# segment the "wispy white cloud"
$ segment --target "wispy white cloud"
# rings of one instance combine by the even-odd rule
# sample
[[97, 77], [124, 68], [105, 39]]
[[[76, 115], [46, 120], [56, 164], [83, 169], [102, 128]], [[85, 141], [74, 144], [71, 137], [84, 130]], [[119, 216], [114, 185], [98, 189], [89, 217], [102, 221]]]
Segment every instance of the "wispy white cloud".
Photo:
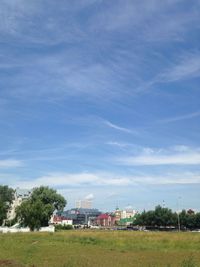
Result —
[[185, 79], [189, 79], [200, 76], [200, 53], [194, 52], [191, 53], [185, 52], [181, 57], [178, 62], [174, 63], [170, 68], [160, 75], [160, 81], [168, 82], [172, 82], [181, 80]]
[[[130, 174], [126, 176], [113, 173], [73, 173], [75, 174], [67, 173], [51, 173], [45, 176], [44, 176], [29, 180], [19, 179], [19, 177], [15, 179], [9, 179], [7, 176], [7, 184], [13, 187], [31, 188], [43, 185], [52, 187], [57, 188], [71, 188], [71, 190], [77, 190], [77, 188], [99, 188], [99, 190], [103, 190], [104, 187], [110, 186], [118, 188], [123, 187], [141, 185], [151, 185], [174, 184], [200, 184], [200, 174], [197, 172], [191, 172], [169, 173], [169, 172], [162, 175], [149, 175], [145, 174], [135, 175], [130, 175]], [[94, 197], [91, 193], [86, 196], [90, 199]], [[0, 179], [1, 182], [1, 176]]]
[[[188, 49], [187, 51], [183, 51], [179, 54], [174, 56], [169, 64], [166, 60], [167, 66], [163, 68], [162, 67], [160, 71], [159, 69], [157, 72], [151, 79], [146, 81], [142, 81], [136, 89], [137, 90], [134, 91], [138, 93], [147, 91], [160, 84], [164, 83], [181, 82], [185, 80], [189, 80], [194, 79], [198, 77], [200, 77], [200, 52], [198, 51], [192, 51], [188, 52]], [[188, 118], [197, 116], [199, 115], [199, 111], [191, 114], [188, 114]]]
[[79, 151], [89, 145], [84, 142], [84, 144], [79, 142], [73, 143], [63, 142], [65, 143], [60, 144], [57, 146], [52, 146], [50, 145], [45, 148], [46, 147], [41, 147], [37, 149], [36, 148], [30, 149], [23, 149], [23, 150], [18, 147], [11, 149], [4, 150], [0, 151], [0, 156], [9, 157], [15, 155], [13, 156], [24, 158], [23, 162], [27, 160], [34, 160], [51, 159], [53, 160], [57, 158], [62, 158], [64, 157], [63, 152], [69, 150]]
[[[173, 150], [179, 152], [186, 152], [186, 153], [191, 151], [194, 150], [189, 147], [190, 146], [183, 145], [176, 145], [172, 147]], [[199, 149], [196, 150], [199, 151]]]
[[117, 177], [111, 174], [99, 173], [77, 173], [73, 174], [69, 173], [50, 173], [50, 174], [35, 179], [29, 180], [23, 180], [15, 181], [15, 186], [19, 186], [23, 188], [27, 188], [44, 185], [49, 186], [57, 187], [64, 186], [76, 187], [77, 186], [107, 186], [111, 185], [114, 186], [118, 186], [122, 185], [125, 186], [131, 183], [130, 179], [125, 177], [121, 177], [117, 176]]
[[163, 185], [169, 185], [188, 184], [199, 184], [200, 182], [200, 175], [199, 173], [185, 172], [181, 172], [179, 173], [169, 173], [162, 175], [155, 175], [145, 176], [141, 177], [142, 182], [140, 181], [141, 184]]
[[[56, 44], [62, 42], [70, 42], [78, 40], [83, 40], [98, 31], [126, 31], [131, 29], [135, 33], [141, 33], [134, 36], [148, 41], [169, 40], [177, 40], [184, 33], [188, 31], [188, 26], [193, 24], [194, 28], [197, 24], [193, 23], [198, 21], [198, 13], [191, 3], [190, 12], [184, 11], [178, 11], [182, 1], [166, 1], [162, 2], [153, 0], [142, 1], [132, 1], [128, 0], [120, 1], [111, 1], [106, 4], [100, 0], [74, 1], [73, 3], [68, 1], [63, 1], [61, 5], [57, 5], [52, 0], [49, 4], [48, 9], [46, 9], [46, 3], [39, 1], [31, 1], [19, 0], [15, 1], [7, 0], [2, 0], [0, 14], [1, 15], [0, 32], [12, 36], [19, 40], [25, 40], [31, 43], [40, 44]], [[79, 20], [80, 13], [85, 11], [89, 7], [96, 7], [91, 14], [87, 13], [87, 20], [82, 19], [81, 24]], [[196, 3], [197, 8], [200, 4]]]
[[199, 154], [181, 155], [171, 155], [163, 156], [159, 155], [155, 156], [141, 156], [130, 158], [132, 157], [124, 158], [123, 160], [122, 158], [120, 162], [125, 165], [196, 165], [200, 164], [200, 152]]
[[23, 166], [23, 162], [19, 160], [10, 159], [6, 159], [4, 160], [0, 160], [0, 168], [10, 169], [11, 168], [21, 167]]
[[197, 111], [195, 112], [182, 115], [169, 118], [166, 118], [158, 121], [158, 122], [163, 123], [177, 122], [178, 121], [186, 120], [198, 117], [200, 116], [200, 111]]
[[108, 145], [113, 146], [124, 149], [125, 148], [129, 146], [130, 145], [125, 143], [113, 141], [109, 141], [105, 143]]
[[188, 149], [190, 148], [184, 150], [182, 149], [177, 150], [177, 145], [174, 149], [166, 150], [152, 150], [149, 152], [144, 151], [144, 152], [139, 154], [132, 157], [131, 156], [125, 157], [120, 158], [117, 160], [119, 164], [126, 165], [134, 166], [151, 165], [199, 165], [200, 163], [200, 153], [199, 149], [194, 149], [196, 150]]
[[[29, 55], [27, 59], [21, 58], [17, 58], [18, 63], [14, 62], [10, 56], [6, 57], [2, 57], [2, 68], [15, 68], [16, 64], [21, 66], [10, 81], [7, 80], [3, 87], [5, 97], [11, 98], [24, 99], [31, 98], [32, 100], [37, 99], [40, 101], [54, 101], [54, 103], [59, 102], [68, 97], [75, 97], [80, 96], [97, 101], [103, 100], [105, 102], [122, 96], [122, 91], [119, 86], [123, 81], [124, 78], [121, 72], [121, 67], [117, 70], [112, 64], [112, 62], [102, 63], [95, 60], [95, 50], [86, 59], [84, 52], [80, 52], [80, 50], [75, 48], [70, 48], [70, 50], [61, 51], [52, 55], [52, 54], [43, 55], [42, 60], [39, 55]], [[123, 89], [123, 96], [127, 95]], [[128, 70], [124, 69], [123, 71], [128, 73]], [[125, 59], [120, 59], [121, 63]], [[10, 90], [6, 90], [9, 86]]]
[[93, 27], [98, 28], [98, 30], [104, 30], [111, 32], [116, 31], [120, 31], [123, 33], [128, 31], [131, 29], [133, 33], [140, 33], [134, 35], [135, 40], [140, 39], [146, 42], [173, 41], [183, 41], [185, 36], [188, 32], [192, 25], [196, 28], [199, 20], [198, 13], [191, 4], [189, 13], [188, 10], [183, 11], [182, 8], [180, 12], [181, 1], [166, 1], [162, 2], [153, 0], [141, 1], [133, 1], [125, 0], [124, 2], [116, 1], [114, 5], [108, 5], [106, 10], [99, 10], [101, 11], [94, 15], [97, 22], [92, 24]]
[[106, 120], [102, 121], [104, 122], [104, 124], [111, 128], [124, 132], [129, 133], [135, 133], [137, 132], [130, 129], [123, 127], [120, 126], [110, 122], [111, 121]]
[[[46, 7], [46, 3], [37, 1], [30, 1], [28, 2], [23, 0], [11, 1], [12, 0], [5, 1], [1, 1], [0, 20], [0, 32], [5, 38], [5, 33], [7, 38], [13, 38], [19, 42], [27, 42], [33, 44], [42, 45], [40, 44], [53, 45], [58, 44], [62, 42], [74, 41], [75, 40], [80, 40], [84, 35], [80, 28], [77, 24], [75, 18], [80, 10], [85, 8], [87, 5], [81, 4], [79, 5], [66, 2], [62, 5], [57, 5], [53, 2], [49, 3], [49, 7], [47, 11]], [[69, 16], [71, 11], [75, 16]], [[55, 16], [58, 12], [61, 16]], [[89, 1], [85, 1], [90, 5]]]
[[[199, 57], [191, 55], [182, 59], [180, 63], [163, 72], [161, 76], [152, 81], [143, 84], [143, 78], [140, 69], [144, 70], [144, 63], [141, 59], [143, 54], [141, 50], [138, 54], [130, 50], [131, 47], [119, 49], [112, 45], [112, 38], [105, 35], [104, 30], [131, 30], [134, 36], [144, 36], [144, 43], [147, 40], [156, 40], [156, 35], [161, 38], [163, 33], [175, 31], [169, 39], [173, 39], [175, 35], [180, 35], [180, 28], [186, 31], [188, 22], [190, 24], [197, 17], [194, 9], [189, 19], [184, 13], [177, 16], [175, 10], [171, 15], [171, 10], [176, 9], [176, 5], [180, 1], [166, 1], [162, 3], [153, 0], [141, 2], [123, 1], [125, 2], [117, 1], [114, 5], [109, 3], [105, 12], [105, 7], [101, 1], [78, 1], [78, 3], [70, 4], [64, 1], [65, 5], [58, 6], [51, 2], [47, 11], [44, 3], [33, 1], [27, 5], [27, 1], [19, 0], [15, 3], [11, 0], [2, 2], [0, 25], [1, 25], [0, 32], [3, 35], [5, 42], [9, 36], [14, 36], [15, 41], [23, 42], [28, 45], [33, 44], [48, 45], [62, 43], [78, 44], [73, 47], [71, 46], [64, 51], [60, 49], [60, 53], [48, 55], [48, 48], [46, 54], [40, 55], [25, 56], [18, 58], [11, 56], [9, 63], [7, 55], [0, 67], [4, 68], [16, 68], [21, 71], [14, 75], [12, 80], [8, 85], [11, 90], [5, 90], [5, 94], [18, 97], [36, 97], [40, 98], [45, 95], [45, 99], [63, 99], [63, 97], [75, 95], [85, 95], [96, 99], [106, 97], [108, 99], [135, 93], [135, 87], [139, 87], [142, 91], [145, 87], [150, 88], [156, 83], [164, 81], [174, 81], [190, 75], [197, 75], [199, 68]], [[90, 20], [79, 22], [77, 16], [88, 7], [95, 5], [99, 6], [99, 12], [95, 11]], [[103, 60], [95, 56], [99, 53], [99, 41], [100, 42], [103, 53], [108, 52], [111, 46], [113, 55]], [[126, 91], [124, 85], [131, 76], [133, 86]], [[81, 51], [79, 46], [80, 40], [85, 40], [89, 45]], [[147, 35], [155, 30], [154, 37], [148, 37]], [[98, 27], [98, 31], [92, 27]], [[159, 14], [158, 21], [155, 19]], [[88, 27], [81, 27], [82, 24]], [[120, 55], [123, 51], [127, 52]], [[156, 29], [163, 26], [164, 28]], [[168, 18], [172, 15], [172, 19]], [[179, 23], [175, 23], [178, 19]]]

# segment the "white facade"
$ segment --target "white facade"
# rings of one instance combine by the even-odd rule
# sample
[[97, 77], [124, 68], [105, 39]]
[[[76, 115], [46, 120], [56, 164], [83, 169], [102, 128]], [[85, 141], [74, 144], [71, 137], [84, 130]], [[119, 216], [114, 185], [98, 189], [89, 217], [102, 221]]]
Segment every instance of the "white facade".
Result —
[[7, 219], [10, 220], [14, 219], [16, 215], [16, 208], [21, 205], [21, 203], [25, 200], [29, 198], [32, 192], [32, 190], [23, 189], [17, 188], [15, 191], [14, 195], [14, 199], [9, 210], [7, 214]]
[[76, 201], [75, 206], [76, 208], [81, 209], [79, 208], [87, 209], [91, 209], [92, 207], [92, 200], [91, 200], [83, 199], [85, 200], [80, 200]]
[[73, 225], [73, 220], [71, 219], [66, 218], [63, 216], [56, 216], [55, 214], [51, 216], [49, 223], [52, 225], [64, 225], [62, 226], [67, 225]]
[[115, 215], [118, 220], [123, 219], [131, 218], [134, 217], [137, 212], [135, 210], [131, 209], [119, 210], [119, 209], [118, 207], [115, 211]]
[[73, 225], [73, 220], [69, 219], [65, 219], [63, 220], [62, 220], [61, 224], [64, 225]]
[[127, 210], [122, 210], [121, 213], [121, 219], [130, 218], [135, 216], [136, 212], [135, 210], [129, 209]]
[[[19, 224], [17, 224], [11, 227], [0, 227], [0, 233], [21, 233], [19, 232], [25, 233], [30, 232], [30, 228], [26, 227], [23, 227], [25, 228], [19, 226]], [[38, 230], [40, 231], [38, 232], [55, 232], [55, 227], [51, 225], [52, 226], [42, 227]]]

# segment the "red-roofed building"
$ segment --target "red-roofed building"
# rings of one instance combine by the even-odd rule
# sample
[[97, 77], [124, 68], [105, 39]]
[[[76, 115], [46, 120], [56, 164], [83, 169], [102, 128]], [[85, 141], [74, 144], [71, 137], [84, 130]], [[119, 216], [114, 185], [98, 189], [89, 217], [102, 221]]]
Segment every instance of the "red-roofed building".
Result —
[[97, 220], [97, 225], [100, 226], [107, 227], [111, 227], [115, 225], [116, 220], [115, 216], [111, 214], [105, 213], [106, 214], [102, 214], [98, 216], [96, 220]]

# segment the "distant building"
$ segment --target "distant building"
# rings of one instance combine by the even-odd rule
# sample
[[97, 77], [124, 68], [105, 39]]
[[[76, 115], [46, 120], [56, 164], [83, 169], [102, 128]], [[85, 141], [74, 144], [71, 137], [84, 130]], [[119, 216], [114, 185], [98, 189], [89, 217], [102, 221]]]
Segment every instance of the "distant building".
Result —
[[58, 225], [64, 225], [62, 226], [67, 225], [71, 225], [73, 224], [73, 220], [66, 217], [65, 216], [53, 215], [50, 221], [51, 224]]
[[16, 214], [16, 208], [21, 205], [22, 202], [27, 199], [31, 196], [32, 190], [16, 188], [14, 195], [14, 199], [9, 210], [7, 214], [7, 220], [13, 220], [15, 218]]
[[126, 210], [121, 210], [117, 207], [114, 213], [117, 221], [122, 220], [120, 219], [125, 219], [134, 217], [137, 212], [134, 210], [130, 208], [124, 209]]
[[191, 215], [195, 214], [195, 211], [192, 209], [188, 209], [187, 212], [187, 214]]
[[131, 218], [135, 216], [137, 212], [135, 210], [131, 209], [124, 209], [126, 210], [122, 210], [121, 213], [121, 219]]
[[94, 221], [101, 213], [98, 209], [93, 209], [79, 208], [75, 208], [70, 210], [65, 211], [60, 214], [62, 216], [64, 216], [72, 220], [73, 220], [73, 225], [87, 225]]
[[115, 222], [118, 226], [119, 225], [127, 226], [133, 223], [134, 219], [135, 216], [137, 212], [131, 208], [126, 208], [125, 210], [121, 210], [117, 207], [114, 213], [115, 217]]
[[121, 210], [117, 207], [114, 213], [115, 217], [115, 222], [119, 221], [121, 218]]
[[76, 201], [75, 206], [75, 208], [79, 209], [83, 208], [81, 209], [92, 209], [92, 200], [84, 199], [85, 200], [80, 200]]
[[116, 225], [116, 218], [114, 214], [111, 214], [106, 213], [99, 215], [96, 220], [98, 226], [107, 227], [111, 227]]

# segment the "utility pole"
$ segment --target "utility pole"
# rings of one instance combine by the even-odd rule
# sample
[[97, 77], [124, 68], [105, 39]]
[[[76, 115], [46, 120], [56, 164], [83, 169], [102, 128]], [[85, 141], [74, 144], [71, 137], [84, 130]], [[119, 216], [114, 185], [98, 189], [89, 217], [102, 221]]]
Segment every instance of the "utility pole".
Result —
[[177, 212], [178, 222], [178, 230], [180, 233], [180, 220], [179, 211]]
[[180, 221], [179, 210], [179, 199], [182, 197], [178, 197], [177, 202], [177, 212], [178, 226], [178, 230], [180, 233], [181, 227]]

